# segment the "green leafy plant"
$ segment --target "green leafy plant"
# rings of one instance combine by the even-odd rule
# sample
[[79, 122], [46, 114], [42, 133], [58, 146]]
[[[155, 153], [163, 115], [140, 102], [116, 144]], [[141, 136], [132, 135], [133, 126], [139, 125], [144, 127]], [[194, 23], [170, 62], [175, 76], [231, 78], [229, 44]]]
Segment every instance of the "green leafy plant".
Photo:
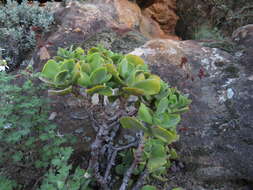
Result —
[[52, 166], [49, 171], [44, 178], [41, 187], [40, 185], [40, 190], [47, 190], [51, 189], [58, 190], [91, 190], [88, 186], [90, 182], [90, 179], [86, 178], [85, 175], [86, 174], [85, 170], [79, 169], [81, 168], [76, 168], [74, 173], [72, 175], [69, 170], [73, 170], [72, 166], [68, 164], [68, 161], [73, 151], [74, 150], [69, 147], [67, 148], [61, 148], [58, 154], [58, 156], [53, 159], [52, 160]]
[[217, 27], [214, 27], [214, 28], [211, 26], [206, 25], [203, 25], [199, 26], [197, 30], [196, 29], [193, 35], [193, 39], [200, 40], [211, 40], [224, 41], [225, 39], [226, 38], [222, 35], [221, 31], [219, 31]]
[[6, 60], [10, 68], [11, 69], [19, 64], [24, 60], [26, 55], [35, 47], [36, 43], [36, 39], [39, 39], [41, 35], [48, 31], [51, 25], [54, 21], [53, 13], [50, 12], [49, 9], [39, 7], [38, 4], [30, 5], [24, 0], [20, 5], [15, 1], [8, 0], [4, 6], [0, 4], [0, 45], [3, 49], [3, 56]]
[[143, 189], [140, 190], [155, 190], [157, 189], [153, 186], [147, 185], [141, 188]]
[[[91, 49], [85, 54], [84, 50], [80, 48], [75, 49], [71, 48], [69, 50], [60, 48], [56, 57], [50, 60], [45, 64], [41, 74], [41, 80], [45, 82], [53, 88], [48, 91], [54, 94], [62, 95], [72, 93], [79, 97], [83, 96], [88, 100], [87, 105], [88, 109], [92, 113], [95, 106], [104, 108], [104, 115], [111, 117], [116, 114], [113, 119], [102, 119], [97, 116], [98, 121], [93, 123], [95, 125], [100, 121], [100, 125], [97, 124], [97, 136], [91, 147], [91, 153], [92, 157], [89, 163], [87, 170], [92, 174], [103, 189], [107, 189], [111, 186], [110, 171], [119, 151], [126, 150], [120, 153], [123, 162], [118, 164], [115, 171], [119, 174], [124, 173], [123, 181], [119, 189], [124, 190], [129, 186], [132, 173], [142, 176], [146, 176], [150, 174], [154, 177], [163, 179], [161, 176], [166, 173], [166, 170], [170, 165], [169, 159], [175, 157], [175, 150], [168, 146], [179, 139], [176, 128], [181, 119], [180, 114], [189, 109], [190, 100], [184, 96], [175, 88], [169, 88], [168, 84], [161, 80], [159, 76], [153, 74], [149, 71], [148, 67], [140, 57], [131, 54], [125, 55], [114, 53], [101, 47], [96, 47]], [[139, 135], [135, 144], [131, 144], [121, 147], [108, 148], [104, 142], [115, 144], [111, 137], [115, 123], [120, 123], [123, 128], [135, 130]], [[107, 152], [115, 152], [108, 156], [110, 160], [100, 160], [103, 156], [99, 150], [104, 147]], [[141, 176], [132, 189], [140, 189], [143, 181]], [[102, 98], [104, 103], [100, 103], [93, 104], [95, 96], [98, 100]], [[120, 102], [114, 111], [110, 108], [118, 102]], [[134, 113], [128, 112], [129, 106], [135, 109]], [[135, 101], [129, 103], [128, 99], [135, 96]], [[105, 171], [99, 171], [99, 168], [103, 168], [107, 164]], [[105, 172], [105, 176], [101, 175]]]
[[7, 179], [4, 175], [3, 177], [0, 173], [0, 189], [11, 190], [12, 190], [17, 187], [17, 185], [15, 181]]
[[[61, 182], [65, 184], [66, 177], [68, 179], [67, 183], [70, 189], [77, 189], [78, 184], [84, 180], [81, 177], [83, 170], [72, 168], [71, 164], [67, 162], [72, 152], [71, 148], [67, 148], [60, 147], [69, 140], [68, 136], [60, 136], [57, 131], [57, 127], [48, 121], [49, 101], [42, 97], [41, 93], [44, 89], [43, 85], [37, 85], [38, 82], [36, 74], [32, 74], [32, 70], [28, 68], [27, 70], [16, 75], [8, 75], [5, 71], [0, 72], [0, 189], [12, 190], [16, 190], [28, 188], [38, 188], [43, 180], [42, 190], [46, 190], [45, 186], [48, 182], [53, 183], [57, 183]], [[71, 176], [70, 170], [75, 172], [75, 176]]]

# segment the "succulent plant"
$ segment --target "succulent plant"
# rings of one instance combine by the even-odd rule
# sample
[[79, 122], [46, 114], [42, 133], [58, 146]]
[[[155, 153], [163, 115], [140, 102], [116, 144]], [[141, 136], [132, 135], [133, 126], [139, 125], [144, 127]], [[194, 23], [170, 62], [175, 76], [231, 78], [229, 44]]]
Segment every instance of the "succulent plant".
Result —
[[[176, 128], [181, 119], [180, 114], [188, 110], [191, 102], [187, 97], [182, 95], [177, 89], [172, 88], [158, 76], [151, 73], [148, 67], [140, 57], [131, 54], [125, 55], [114, 53], [101, 47], [96, 47], [91, 49], [85, 54], [84, 50], [79, 47], [74, 50], [71, 47], [69, 50], [60, 48], [56, 57], [45, 64], [41, 74], [41, 79], [52, 87], [51, 93], [58, 94], [64, 94], [72, 92], [73, 87], [81, 87], [85, 89], [86, 93], [90, 95], [95, 94], [106, 96], [113, 96], [117, 98], [126, 98], [132, 95], [139, 97], [135, 105], [138, 111], [136, 116], [129, 116], [121, 117], [119, 121], [122, 127], [138, 131], [144, 132], [145, 143], [141, 161], [135, 172], [140, 172], [146, 167], [152, 175], [158, 177], [165, 173], [166, 169], [170, 164], [169, 159], [177, 156], [175, 150], [167, 146], [179, 139]], [[116, 173], [121, 173], [125, 171], [129, 165], [128, 161], [133, 160], [133, 153], [126, 152], [125, 158], [130, 158], [125, 162], [116, 167]], [[155, 189], [148, 186], [143, 189]]]

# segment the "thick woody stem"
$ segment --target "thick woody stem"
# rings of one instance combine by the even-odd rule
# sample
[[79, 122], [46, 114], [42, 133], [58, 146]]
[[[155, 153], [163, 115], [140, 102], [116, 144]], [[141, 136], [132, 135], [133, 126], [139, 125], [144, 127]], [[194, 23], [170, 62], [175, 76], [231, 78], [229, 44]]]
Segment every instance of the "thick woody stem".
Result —
[[103, 136], [107, 134], [108, 132], [108, 131], [105, 126], [100, 126], [98, 133], [94, 142], [92, 143], [91, 148], [91, 158], [89, 164], [88, 171], [90, 171], [94, 176], [98, 182], [104, 190], [109, 190], [109, 187], [108, 187], [106, 182], [102, 176], [101, 175], [99, 169], [99, 159], [100, 151], [103, 145]]
[[118, 152], [123, 150], [128, 149], [132, 147], [136, 147], [137, 146], [137, 142], [132, 142], [134, 143], [131, 143], [127, 145], [120, 147], [114, 148], [114, 152], [112, 154], [108, 165], [107, 166], [104, 178], [105, 182], [106, 180], [107, 182], [110, 175], [111, 168], [112, 168], [114, 164], [115, 166], [115, 160]]
[[[91, 112], [90, 116], [91, 122], [92, 120], [92, 125], [95, 130], [97, 133], [95, 141], [92, 143], [91, 148], [91, 157], [89, 162], [88, 171], [92, 173], [92, 174], [95, 178], [102, 188], [104, 190], [109, 190], [108, 183], [107, 179], [101, 175], [101, 159], [105, 152], [102, 151], [105, 143], [110, 143], [111, 140], [112, 142], [115, 136], [117, 131], [111, 131], [115, 133], [115, 134], [110, 134], [110, 131], [115, 128], [117, 129], [120, 127], [116, 127], [114, 126], [118, 125], [118, 120], [119, 114], [115, 119], [111, 120], [110, 121], [110, 125], [105, 123], [99, 126], [92, 113]], [[108, 175], [109, 177], [109, 174], [105, 174]], [[109, 141], [109, 142], [106, 141], [110, 140]]]
[[129, 182], [129, 181], [131, 178], [131, 176], [134, 170], [137, 166], [141, 159], [141, 156], [144, 148], [145, 138], [142, 134], [140, 142], [137, 149], [135, 153], [135, 157], [133, 162], [124, 175], [123, 181], [121, 185], [119, 190], [126, 190], [128, 186]]

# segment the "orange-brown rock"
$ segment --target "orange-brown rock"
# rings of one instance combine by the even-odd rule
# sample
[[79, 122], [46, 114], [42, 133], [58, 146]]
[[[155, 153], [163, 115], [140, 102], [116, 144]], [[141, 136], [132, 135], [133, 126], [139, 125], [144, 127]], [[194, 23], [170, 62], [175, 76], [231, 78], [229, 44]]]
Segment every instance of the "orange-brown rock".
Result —
[[138, 5], [134, 3], [127, 0], [115, 0], [114, 3], [117, 12], [118, 18], [120, 23], [123, 23], [127, 25], [128, 27], [132, 28], [138, 26], [140, 23], [141, 15], [141, 11]]
[[178, 17], [175, 12], [176, 8], [176, 0], [156, 0], [152, 5], [148, 7], [143, 10], [143, 14], [150, 17], [156, 21], [160, 26], [161, 28], [165, 33], [165, 34], [169, 34], [173, 35], [175, 32], [175, 30], [176, 24], [179, 18]]
[[[119, 22], [122, 24], [124, 24], [130, 28], [135, 28], [139, 29], [144, 36], [148, 38], [162, 38], [173, 39], [177, 40], [180, 39], [176, 36], [174, 34], [176, 23], [178, 18], [174, 11], [175, 7], [175, 0], [168, 1], [156, 2], [148, 8], [142, 11], [138, 4], [131, 2], [127, 0], [114, 0], [114, 6], [116, 10]], [[145, 5], [151, 5], [146, 3]]]

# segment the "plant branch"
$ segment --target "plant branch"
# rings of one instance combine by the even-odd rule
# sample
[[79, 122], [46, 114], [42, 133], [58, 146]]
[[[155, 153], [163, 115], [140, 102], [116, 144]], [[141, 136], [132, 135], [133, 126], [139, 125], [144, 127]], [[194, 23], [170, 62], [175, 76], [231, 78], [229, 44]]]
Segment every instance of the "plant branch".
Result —
[[141, 175], [141, 177], [140, 175], [135, 185], [132, 189], [133, 190], [137, 190], [141, 189], [141, 188], [144, 184], [145, 183], [145, 179], [146, 179], [149, 173], [148, 168], [145, 168], [145, 169]]
[[110, 172], [113, 165], [115, 165], [115, 160], [118, 152], [129, 148], [137, 146], [137, 142], [132, 142], [134, 143], [131, 143], [127, 145], [119, 147], [113, 148], [114, 150], [110, 158], [109, 164], [107, 166], [106, 171], [104, 176], [104, 180], [107, 181], [108, 181], [109, 175], [110, 177]]
[[144, 148], [145, 138], [142, 133], [142, 136], [140, 138], [140, 142], [137, 149], [135, 153], [135, 157], [133, 162], [124, 175], [122, 184], [121, 185], [119, 190], [126, 190], [128, 186], [129, 182], [129, 181], [134, 170], [137, 166], [140, 161], [142, 154]]
[[88, 171], [92, 172], [92, 173], [98, 182], [104, 190], [109, 190], [109, 189], [106, 182], [101, 175], [99, 171], [99, 161], [100, 151], [102, 147], [104, 141], [103, 136], [106, 136], [108, 133], [108, 127], [107, 129], [106, 125], [101, 125], [97, 134], [96, 137], [95, 141], [92, 143], [91, 148], [91, 158], [89, 162]]

